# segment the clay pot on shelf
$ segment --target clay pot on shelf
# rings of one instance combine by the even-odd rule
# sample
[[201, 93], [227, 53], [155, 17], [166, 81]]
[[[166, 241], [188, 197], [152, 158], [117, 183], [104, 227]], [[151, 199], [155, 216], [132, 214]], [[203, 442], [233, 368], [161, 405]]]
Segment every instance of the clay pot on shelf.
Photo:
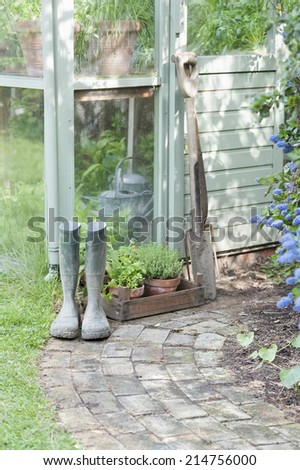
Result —
[[180, 283], [180, 277], [173, 279], [145, 279], [144, 283], [145, 285], [145, 295], [147, 296], [164, 294], [174, 292], [177, 290], [178, 286]]

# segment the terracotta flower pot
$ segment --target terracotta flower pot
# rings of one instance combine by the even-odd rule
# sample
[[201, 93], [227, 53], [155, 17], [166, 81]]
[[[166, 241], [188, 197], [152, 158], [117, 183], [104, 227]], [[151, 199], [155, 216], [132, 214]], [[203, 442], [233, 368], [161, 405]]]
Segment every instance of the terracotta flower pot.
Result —
[[24, 20], [22, 21], [17, 21], [14, 26], [19, 38], [19, 40], [22, 51], [26, 65], [27, 75], [34, 77], [43, 77], [43, 62], [42, 43], [41, 22], [38, 20]]
[[109, 21], [105, 21], [101, 22], [99, 33], [99, 37], [91, 41], [89, 53], [91, 65], [91, 71], [101, 75], [111, 75], [120, 76], [127, 75], [130, 73], [132, 65], [132, 58], [136, 45], [138, 33], [140, 29], [140, 23], [132, 20], [122, 20], [117, 22]]
[[[141, 286], [135, 289], [130, 289], [130, 298], [137, 298], [142, 296], [144, 292], [144, 285]], [[112, 287], [109, 289], [113, 296], [114, 297], [118, 298], [119, 296], [119, 288], [117, 285], [116, 287]]]
[[145, 285], [145, 295], [152, 296], [150, 295], [155, 295], [164, 294], [176, 291], [178, 286], [180, 283], [180, 277], [173, 279], [165, 279], [167, 280], [159, 279], [145, 279], [144, 283]]

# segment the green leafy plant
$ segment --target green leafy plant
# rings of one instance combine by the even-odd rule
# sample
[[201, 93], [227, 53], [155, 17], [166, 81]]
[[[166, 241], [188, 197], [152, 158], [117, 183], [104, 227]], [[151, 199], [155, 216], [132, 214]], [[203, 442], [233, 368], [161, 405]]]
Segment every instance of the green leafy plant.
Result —
[[179, 277], [183, 271], [183, 262], [176, 251], [170, 249], [165, 245], [159, 245], [155, 243], [144, 243], [139, 248], [139, 256], [145, 268], [145, 277], [153, 279], [173, 279]]
[[140, 30], [138, 36], [137, 50], [135, 52], [135, 60], [140, 68], [143, 64], [149, 63], [153, 64], [154, 34], [154, 0], [134, 0], [129, 2], [126, 0], [78, 0], [75, 4], [75, 9], [74, 16], [80, 27], [80, 30], [75, 38], [75, 50], [79, 59], [79, 65], [87, 60], [87, 54], [91, 38], [99, 38], [99, 22], [106, 21], [118, 23], [123, 20], [132, 20], [140, 24]]
[[111, 299], [111, 294], [106, 292], [111, 288], [119, 286], [126, 287], [130, 289], [135, 289], [139, 287], [143, 284], [145, 269], [139, 255], [137, 247], [132, 244], [128, 246], [122, 246], [116, 250], [111, 247], [107, 250], [106, 270], [109, 280], [103, 287], [103, 292]]
[[[249, 357], [253, 360], [259, 361], [256, 369], [260, 368], [265, 364], [271, 365], [279, 370], [279, 378], [284, 387], [289, 388], [287, 389], [293, 388], [296, 393], [299, 393], [300, 381], [300, 365], [296, 365], [289, 368], [282, 368], [276, 364], [274, 362], [278, 354], [282, 351], [287, 349], [300, 348], [300, 334], [293, 338], [289, 342], [279, 349], [275, 342], [268, 347], [262, 345], [251, 353]], [[236, 338], [239, 344], [244, 348], [248, 348], [254, 341], [254, 332], [247, 333], [239, 333]]]
[[115, 113], [112, 123], [112, 128], [104, 130], [96, 141], [84, 135], [76, 145], [76, 154], [75, 165], [76, 185], [78, 193], [87, 196], [97, 195], [102, 191], [108, 188], [109, 178], [113, 176], [117, 165], [121, 159], [125, 158], [127, 149], [126, 146], [126, 140], [124, 136], [124, 128], [120, 112]]
[[251, 51], [263, 46], [266, 38], [266, 33], [270, 23], [268, 19], [269, 9], [268, 0], [220, 0], [188, 0], [188, 39], [189, 47], [193, 49], [201, 55], [212, 54], [219, 54], [234, 50]]

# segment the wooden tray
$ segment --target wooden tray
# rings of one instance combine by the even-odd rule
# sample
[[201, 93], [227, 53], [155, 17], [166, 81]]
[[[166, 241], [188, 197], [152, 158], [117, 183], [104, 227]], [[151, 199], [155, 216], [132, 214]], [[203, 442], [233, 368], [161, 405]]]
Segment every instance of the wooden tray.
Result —
[[203, 294], [204, 288], [192, 282], [182, 279], [176, 292], [161, 295], [147, 296], [129, 300], [129, 292], [127, 288], [119, 288], [119, 297], [111, 300], [107, 300], [103, 298], [103, 307], [108, 318], [119, 321], [131, 320], [144, 317], [195, 307], [205, 303], [204, 295]]

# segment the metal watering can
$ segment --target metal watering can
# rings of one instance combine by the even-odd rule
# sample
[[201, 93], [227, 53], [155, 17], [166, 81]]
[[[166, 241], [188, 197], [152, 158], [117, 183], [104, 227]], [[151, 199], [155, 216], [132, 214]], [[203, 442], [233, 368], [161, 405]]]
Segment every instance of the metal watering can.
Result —
[[134, 158], [132, 157], [127, 157], [119, 162], [116, 168], [114, 177], [112, 181], [112, 187], [110, 190], [100, 193], [98, 200], [98, 207], [99, 211], [104, 211], [104, 216], [113, 216], [114, 212], [118, 209], [121, 213], [125, 213], [128, 217], [141, 217], [148, 218], [151, 216], [153, 209], [153, 192], [146, 189], [147, 185], [146, 179], [141, 175], [134, 173], [127, 173], [123, 175], [121, 167], [124, 161]]

